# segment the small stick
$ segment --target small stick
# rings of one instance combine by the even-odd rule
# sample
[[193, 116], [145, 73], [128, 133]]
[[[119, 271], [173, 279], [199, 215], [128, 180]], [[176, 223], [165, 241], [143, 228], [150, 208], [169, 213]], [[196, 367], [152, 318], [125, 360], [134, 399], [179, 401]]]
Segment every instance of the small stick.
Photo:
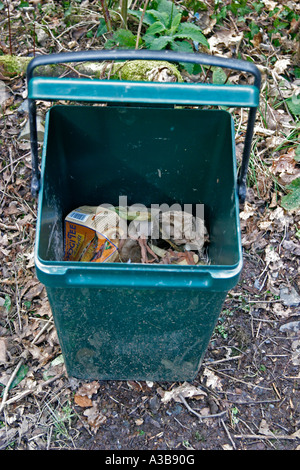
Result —
[[263, 439], [267, 440], [274, 439], [280, 439], [293, 440], [300, 439], [296, 436], [280, 435], [273, 434], [275, 435], [271, 435], [265, 436], [267, 435], [248, 434], [242, 435], [244, 434], [237, 434], [239, 435], [234, 435], [235, 438], [241, 439], [245, 438], [246, 439]]
[[[11, 398], [5, 401], [5, 403], [4, 404], [2, 400], [1, 406], [2, 406], [3, 403], [3, 407], [11, 404], [16, 402], [29, 395], [36, 392], [37, 393], [39, 393], [39, 391], [35, 391], [34, 389], [29, 389], [31, 390], [26, 390]], [[42, 388], [50, 384], [60, 378], [65, 374], [63, 373], [52, 377], [43, 383], [41, 384], [41, 388]], [[0, 410], [1, 412], [2, 408]]]
[[25, 359], [21, 358], [9, 380], [5, 388], [2, 400], [0, 407], [0, 412], [2, 411], [7, 401], [7, 397], [9, 392], [10, 387], [18, 372], [24, 361], [24, 360]]
[[42, 328], [39, 332], [35, 337], [32, 342], [32, 344], [35, 344], [37, 341], [48, 327], [50, 323], [51, 324], [52, 323], [52, 319], [50, 319]]
[[10, 55], [14, 54], [12, 53], [12, 49], [11, 32], [11, 25], [10, 16], [9, 5], [8, 0], [6, 0], [7, 10], [8, 25], [9, 35], [9, 41], [10, 51]]
[[138, 28], [137, 36], [136, 41], [135, 49], [138, 49], [138, 47], [141, 31], [143, 21], [147, 6], [149, 2], [149, 0], [146, 0], [144, 6], [142, 14], [140, 20]]
[[200, 420], [208, 418], [213, 418], [222, 416], [228, 412], [226, 411], [224, 411], [219, 413], [207, 415], [201, 415], [198, 413], [192, 408], [189, 405], [185, 399], [182, 394], [179, 394], [179, 397], [182, 402], [190, 412], [199, 418]]
[[232, 438], [225, 423], [224, 422], [222, 418], [221, 421], [221, 422], [227, 435], [227, 436], [229, 439], [234, 449], [236, 449], [236, 446], [233, 440], [232, 439]]

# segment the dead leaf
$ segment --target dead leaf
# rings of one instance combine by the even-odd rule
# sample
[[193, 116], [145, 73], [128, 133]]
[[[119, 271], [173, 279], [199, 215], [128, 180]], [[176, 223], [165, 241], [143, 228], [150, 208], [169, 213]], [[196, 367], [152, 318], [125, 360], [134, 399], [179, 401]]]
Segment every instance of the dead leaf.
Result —
[[94, 402], [92, 407], [87, 409], [83, 414], [83, 415], [87, 417], [88, 424], [89, 424], [95, 434], [96, 434], [100, 426], [106, 422], [107, 418], [101, 412], [98, 408], [96, 402], [95, 404]]
[[42, 300], [44, 301], [43, 302], [41, 306], [37, 311], [37, 313], [40, 317], [47, 316], [51, 317], [52, 315], [51, 307], [50, 306], [49, 302], [47, 298], [46, 298]]
[[82, 397], [86, 396], [89, 398], [90, 398], [95, 394], [97, 393], [100, 386], [100, 384], [96, 381], [92, 381], [94, 382], [87, 383], [82, 385], [79, 389], [77, 393], [79, 395], [84, 396]]
[[72, 38], [76, 41], [77, 41], [86, 34], [87, 30], [87, 27], [81, 27], [74, 29], [72, 32]]
[[250, 217], [254, 215], [256, 211], [255, 210], [248, 202], [245, 202], [244, 209], [241, 213], [240, 211], [240, 217], [242, 220], [246, 220]]
[[300, 177], [300, 169], [295, 159], [295, 148], [291, 148], [287, 153], [282, 155], [277, 159], [273, 161], [270, 172], [277, 176], [280, 184], [285, 185], [289, 184], [296, 178]]
[[273, 436], [274, 438], [274, 435], [270, 430], [268, 425], [265, 419], [262, 419], [262, 420], [259, 427], [259, 433], [264, 435], [267, 436]]
[[211, 36], [208, 40], [210, 46], [210, 50], [213, 54], [213, 52], [218, 52], [218, 47], [215, 47], [221, 44], [225, 45], [227, 47], [231, 46], [235, 46], [240, 43], [243, 39], [243, 33], [238, 34], [233, 30], [222, 30], [218, 32], [217, 32]]
[[30, 301], [34, 298], [40, 296], [44, 288], [44, 285], [38, 282], [32, 287], [23, 295], [23, 299]]
[[300, 429], [297, 430], [297, 431], [290, 435], [292, 436], [290, 437], [294, 437], [300, 439]]
[[18, 207], [17, 206], [17, 202], [13, 201], [4, 211], [5, 216], [17, 214], [22, 212], [20, 208]]
[[299, 366], [300, 364], [300, 339], [299, 341], [298, 339], [293, 341], [291, 346], [292, 352], [292, 362], [295, 366]]
[[202, 397], [207, 395], [206, 393], [197, 387], [193, 386], [193, 385], [186, 382], [185, 381], [182, 385], [175, 388], [170, 391], [166, 391], [160, 390], [160, 392], [162, 396], [162, 403], [166, 403], [172, 400], [172, 399], [176, 402], [181, 402], [180, 395], [184, 397], [185, 398], [190, 398], [192, 397], [196, 399], [201, 399]]
[[283, 247], [287, 250], [291, 252], [293, 254], [300, 257], [300, 248], [299, 244], [295, 243], [291, 240], [284, 240], [283, 243]]
[[6, 340], [4, 338], [0, 338], [0, 363], [5, 363], [7, 359], [7, 353], [6, 344]]
[[268, 264], [273, 263], [277, 263], [280, 261], [280, 257], [272, 245], [268, 245], [265, 250], [265, 262]]
[[281, 74], [285, 71], [290, 64], [291, 63], [290, 59], [279, 59], [281, 60], [277, 60], [274, 66], [274, 71], [278, 74], [280, 75]]
[[210, 389], [215, 389], [222, 390], [222, 382], [220, 378], [215, 374], [211, 371], [209, 369], [205, 368], [203, 374], [206, 378], [206, 386], [212, 388]]
[[272, 0], [264, 0], [264, 4], [266, 8], [268, 11], [272, 11], [277, 7], [279, 6], [278, 3]]
[[83, 408], [89, 407], [93, 406], [93, 403], [91, 399], [86, 396], [83, 396], [77, 393], [76, 393], [74, 397], [74, 402], [79, 406]]
[[134, 390], [139, 392], [142, 391], [142, 385], [141, 387], [140, 383], [133, 381], [127, 381], [127, 385]]
[[253, 37], [252, 42], [255, 48], [258, 48], [261, 43], [263, 39], [262, 33], [260, 32], [256, 34]]

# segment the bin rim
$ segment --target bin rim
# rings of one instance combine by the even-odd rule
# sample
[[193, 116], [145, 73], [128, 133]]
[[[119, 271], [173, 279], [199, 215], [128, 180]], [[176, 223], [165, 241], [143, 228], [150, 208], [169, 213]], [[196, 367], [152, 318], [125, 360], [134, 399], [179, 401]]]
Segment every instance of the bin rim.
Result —
[[243, 260], [242, 256], [235, 265], [229, 266], [207, 265], [193, 266], [171, 265], [151, 265], [143, 264], [100, 263], [70, 262], [48, 261], [43, 261], [36, 253], [35, 258], [35, 264], [37, 277], [46, 287], [77, 288], [88, 288], [92, 287], [101, 288], [143, 288], [152, 289], [156, 288], [173, 289], [187, 289], [185, 288], [227, 292], [237, 285], [243, 265]]

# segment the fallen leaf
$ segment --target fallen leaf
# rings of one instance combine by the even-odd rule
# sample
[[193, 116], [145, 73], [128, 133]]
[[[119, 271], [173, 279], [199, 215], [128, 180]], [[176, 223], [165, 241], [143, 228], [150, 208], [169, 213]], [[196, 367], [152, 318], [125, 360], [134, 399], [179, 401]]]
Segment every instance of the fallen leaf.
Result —
[[268, 245], [265, 250], [265, 260], [267, 264], [274, 263], [278, 263], [276, 262], [280, 261], [280, 257], [276, 251], [275, 251], [273, 246], [269, 245]]
[[6, 340], [4, 338], [0, 338], [0, 363], [5, 363], [7, 359], [7, 353], [6, 344]]
[[140, 383], [133, 381], [127, 381], [128, 386], [134, 390], [139, 392], [142, 391], [142, 385], [141, 387]]
[[82, 396], [86, 396], [89, 398], [90, 398], [95, 394], [96, 394], [100, 386], [100, 384], [96, 381], [92, 381], [94, 382], [87, 383], [82, 385], [77, 392], [77, 394]]
[[222, 383], [220, 378], [215, 374], [211, 371], [209, 369], [205, 368], [203, 374], [206, 378], [206, 386], [211, 388], [214, 389], [222, 390]]
[[210, 47], [210, 51], [212, 52], [216, 52], [219, 50], [216, 46], [222, 44], [228, 47], [232, 45], [236, 45], [242, 41], [243, 39], [243, 33], [237, 34], [235, 31], [231, 30], [222, 30], [218, 32], [217, 32], [211, 36], [208, 40]]
[[253, 36], [252, 42], [255, 48], [258, 48], [261, 43], [262, 43], [263, 37], [261, 32], [258, 33]]
[[245, 201], [244, 210], [240, 212], [240, 218], [243, 220], [247, 220], [247, 219], [255, 214], [255, 210], [247, 201], [246, 203]]
[[42, 292], [44, 288], [44, 285], [37, 281], [32, 279], [33, 280], [28, 281], [28, 282], [24, 288], [22, 295], [23, 299], [26, 300], [30, 301], [34, 298], [39, 296]]
[[223, 450], [233, 450], [233, 447], [232, 446], [228, 444], [223, 444], [225, 445], [222, 445]]
[[270, 171], [277, 177], [280, 184], [285, 185], [289, 184], [296, 178], [300, 177], [300, 169], [297, 165], [297, 161], [295, 159], [296, 153], [294, 147], [287, 152], [287, 153], [282, 155], [277, 159], [273, 161]]
[[77, 393], [74, 397], [74, 402], [79, 406], [83, 408], [89, 407], [93, 406], [93, 403], [91, 399], [86, 396], [83, 396]]
[[95, 434], [96, 434], [100, 426], [106, 422], [107, 418], [101, 412], [98, 408], [96, 402], [95, 404], [94, 402], [92, 407], [87, 409], [83, 414], [83, 415], [87, 417], [88, 424], [89, 424]]
[[267, 10], [272, 11], [277, 7], [278, 7], [278, 3], [272, 0], [264, 0], [264, 2], [263, 2]]
[[300, 245], [296, 243], [295, 243], [291, 240], [284, 240], [282, 245], [283, 245], [284, 248], [289, 251], [293, 254], [300, 257]]
[[259, 433], [264, 435], [267, 436], [273, 436], [274, 438], [274, 435], [270, 430], [268, 425], [265, 419], [262, 419], [262, 420], [259, 427]]
[[274, 66], [274, 71], [278, 74], [280, 75], [281, 74], [285, 71], [290, 64], [291, 63], [290, 59], [279, 59], [281, 60], [277, 60]]
[[300, 429], [297, 430], [297, 431], [292, 434], [291, 433], [291, 437], [300, 438]]
[[162, 391], [161, 389], [162, 399], [162, 403], [166, 403], [172, 400], [172, 399], [176, 402], [181, 402], [180, 395], [184, 397], [185, 398], [190, 398], [192, 397], [196, 399], [199, 399], [207, 395], [206, 393], [197, 387], [193, 386], [193, 385], [186, 382], [185, 381], [182, 385], [175, 388], [170, 391]]
[[292, 343], [291, 347], [292, 351], [292, 361], [293, 365], [298, 366], [300, 365], [300, 340], [294, 340]]

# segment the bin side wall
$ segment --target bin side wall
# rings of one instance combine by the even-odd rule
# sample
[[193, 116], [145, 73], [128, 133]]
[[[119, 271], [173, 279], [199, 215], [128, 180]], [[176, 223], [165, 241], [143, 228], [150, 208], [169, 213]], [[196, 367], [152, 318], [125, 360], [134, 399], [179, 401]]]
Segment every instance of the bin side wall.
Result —
[[74, 289], [48, 288], [47, 290], [68, 374], [81, 379], [116, 380], [153, 380], [158, 381], [191, 380], [196, 376], [220, 312], [226, 294], [179, 289], [162, 291], [129, 289]]

